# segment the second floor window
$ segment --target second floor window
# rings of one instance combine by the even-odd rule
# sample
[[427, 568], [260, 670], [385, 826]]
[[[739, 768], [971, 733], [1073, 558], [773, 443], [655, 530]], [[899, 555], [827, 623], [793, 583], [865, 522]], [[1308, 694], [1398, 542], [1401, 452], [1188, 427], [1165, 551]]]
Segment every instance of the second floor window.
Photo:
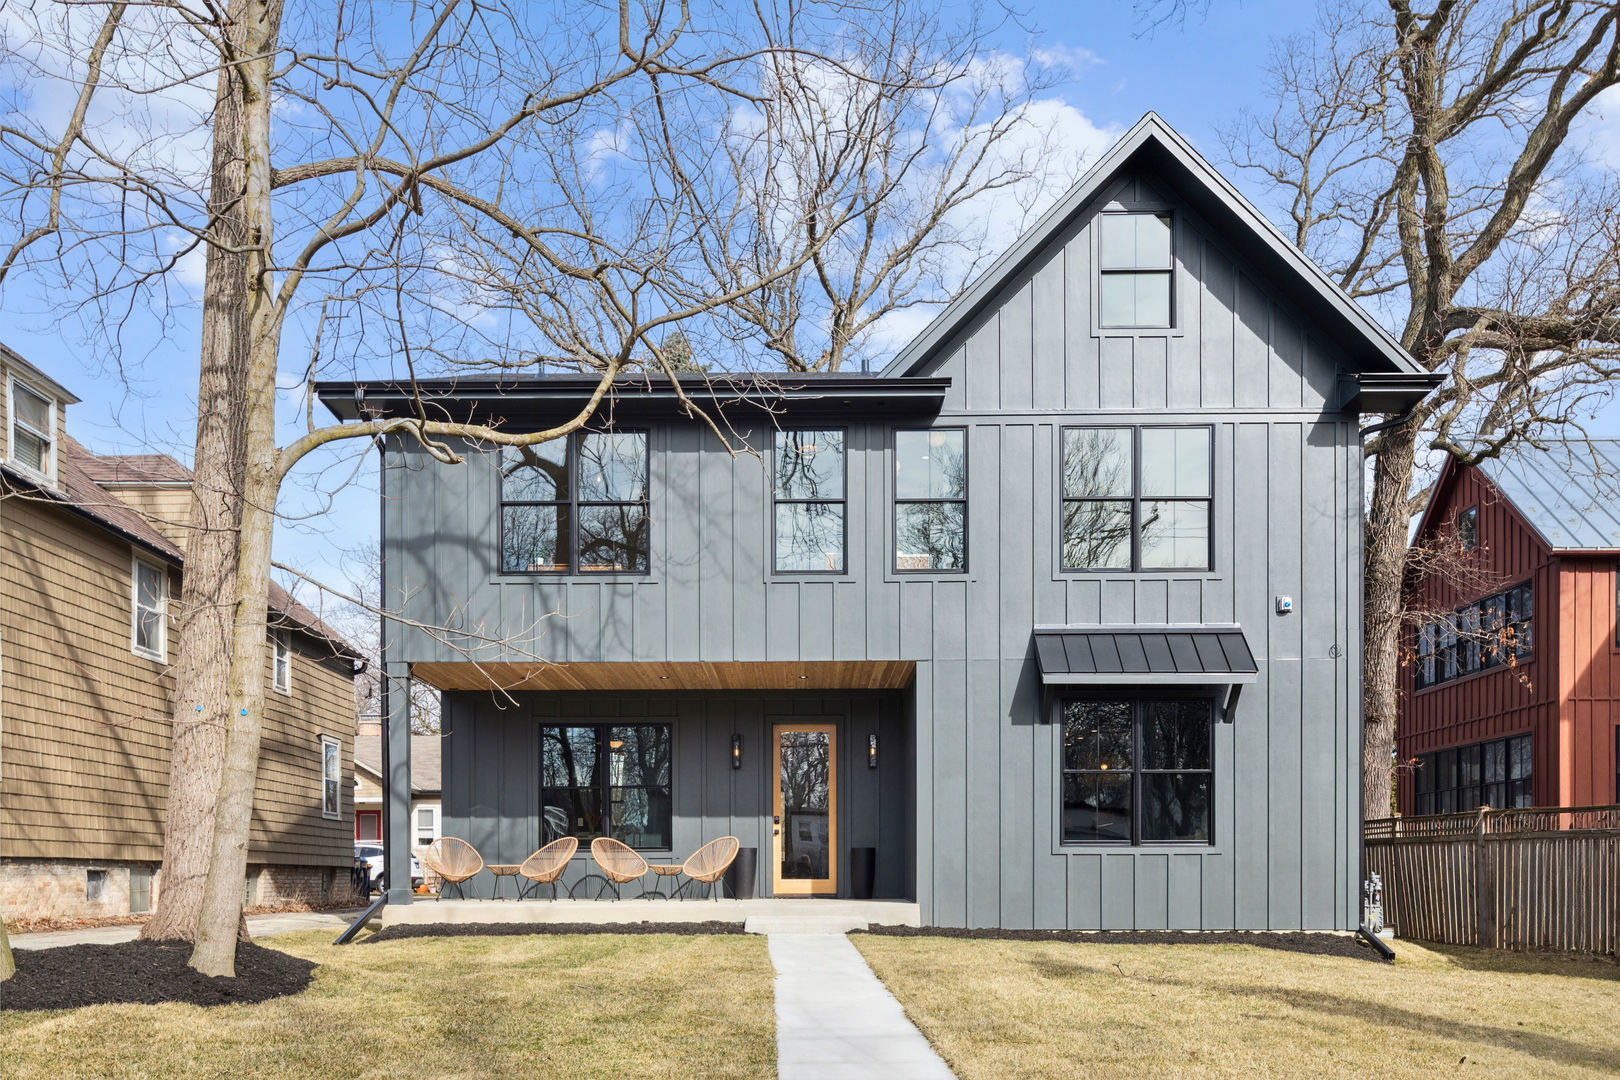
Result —
[[131, 626], [131, 647], [136, 654], [160, 661], [166, 660], [166, 621], [167, 573], [162, 566], [136, 558], [133, 563]]
[[776, 433], [773, 473], [774, 501], [774, 567], [777, 572], [842, 572], [845, 568], [846, 510], [845, 501], [845, 433], [840, 430], [789, 430]]
[[645, 432], [585, 432], [538, 445], [500, 449], [501, 542], [502, 570], [509, 573], [647, 573], [649, 565], [648, 497], [648, 444]]
[[1098, 304], [1098, 326], [1105, 328], [1169, 328], [1172, 324], [1173, 267], [1171, 215], [1161, 213], [1104, 213], [1100, 218]]
[[272, 688], [278, 692], [288, 694], [291, 690], [291, 653], [289, 632], [285, 630], [272, 630], [271, 634], [272, 650]]
[[55, 405], [51, 400], [13, 379], [10, 384], [10, 423], [8, 457], [12, 462], [43, 476], [55, 478]]
[[1062, 433], [1062, 568], [1066, 570], [1207, 570], [1211, 568], [1212, 428], [1201, 427], [1066, 427]]
[[1477, 546], [1478, 540], [1478, 515], [1477, 506], [1471, 506], [1460, 513], [1457, 518], [1458, 540], [1461, 551], [1466, 552], [1474, 550]]
[[1484, 598], [1419, 626], [1416, 633], [1417, 665], [1414, 684], [1420, 689], [1500, 666], [1530, 659], [1533, 649], [1533, 594], [1531, 582], [1525, 583]]
[[963, 429], [939, 430], [902, 430], [895, 432], [895, 570], [900, 571], [960, 571], [966, 569], [966, 520], [967, 514], [966, 435]]

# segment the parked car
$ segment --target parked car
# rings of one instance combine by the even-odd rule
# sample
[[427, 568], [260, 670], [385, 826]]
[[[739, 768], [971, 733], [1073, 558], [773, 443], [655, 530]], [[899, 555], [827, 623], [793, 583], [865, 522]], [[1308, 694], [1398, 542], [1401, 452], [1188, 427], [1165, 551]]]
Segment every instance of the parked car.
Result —
[[[384, 866], [384, 849], [380, 844], [356, 842], [355, 847], [356, 860], [365, 862], [370, 872], [372, 887], [376, 889], [383, 887], [385, 871]], [[422, 868], [418, 857], [413, 853], [410, 858], [411, 885], [413, 889], [421, 884], [424, 880]]]

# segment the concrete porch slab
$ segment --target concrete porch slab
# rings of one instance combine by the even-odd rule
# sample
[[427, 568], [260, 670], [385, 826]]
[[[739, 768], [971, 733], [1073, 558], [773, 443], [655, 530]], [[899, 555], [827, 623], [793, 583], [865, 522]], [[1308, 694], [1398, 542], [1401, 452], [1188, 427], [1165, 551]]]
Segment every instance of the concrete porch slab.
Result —
[[655, 899], [601, 900], [417, 900], [407, 904], [385, 904], [377, 918], [382, 926], [452, 923], [502, 923], [603, 924], [653, 922], [743, 922], [749, 933], [783, 932], [840, 934], [872, 925], [920, 925], [920, 908], [915, 902], [894, 900], [764, 898], [749, 900], [659, 900]]

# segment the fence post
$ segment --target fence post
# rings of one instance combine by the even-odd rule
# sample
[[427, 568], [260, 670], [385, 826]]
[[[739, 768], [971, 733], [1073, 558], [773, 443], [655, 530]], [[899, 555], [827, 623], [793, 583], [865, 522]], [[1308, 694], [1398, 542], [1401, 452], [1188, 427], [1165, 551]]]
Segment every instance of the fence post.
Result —
[[1494, 946], [1496, 925], [1495, 910], [1494, 867], [1486, 843], [1488, 806], [1480, 806], [1476, 822], [1475, 851], [1475, 903], [1477, 919], [1477, 944], [1481, 947], [1489, 948]]

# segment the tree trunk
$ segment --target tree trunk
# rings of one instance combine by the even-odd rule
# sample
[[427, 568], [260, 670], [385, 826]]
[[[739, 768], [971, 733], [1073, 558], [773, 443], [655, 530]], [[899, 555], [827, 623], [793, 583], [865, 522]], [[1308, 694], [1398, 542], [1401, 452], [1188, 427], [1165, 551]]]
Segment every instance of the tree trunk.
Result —
[[4, 982], [15, 973], [15, 964], [14, 959], [3, 919], [0, 919], [0, 982]]
[[[170, 774], [161, 879], [154, 913], [141, 932], [144, 938], [194, 941], [212, 843], [214, 800], [218, 793], [230, 708], [227, 658], [232, 644], [237, 541], [246, 464], [244, 414], [238, 399], [246, 382], [250, 341], [246, 299], [249, 267], [245, 250], [253, 238], [241, 201], [245, 180], [243, 148], [243, 84], [239, 68], [225, 65], [219, 74], [212, 125], [213, 153], [209, 207], [218, 244], [207, 248], [191, 514], [181, 594]], [[243, 48], [250, 4], [238, 0], [231, 4], [228, 39]]]
[[243, 887], [265, 704], [267, 603], [275, 507], [281, 478], [275, 435], [275, 385], [281, 324], [271, 265], [273, 230], [270, 169], [270, 91], [272, 60], [282, 10], [279, 0], [249, 3], [243, 52], [251, 58], [241, 63], [243, 188], [239, 207], [253, 239], [247, 258], [246, 297], [248, 364], [245, 378], [234, 389], [232, 407], [242, 421], [240, 443], [198, 443], [197, 461], [219, 455], [225, 464], [245, 457], [238, 531], [227, 538], [235, 545], [234, 575], [224, 582], [230, 591], [215, 598], [232, 616], [230, 649], [227, 653], [229, 712], [222, 767], [213, 803], [212, 844], [190, 967], [208, 976], [234, 976], [235, 943], [246, 936], [243, 909]]
[[1422, 422], [1416, 419], [1382, 433], [1375, 461], [1372, 494], [1366, 521], [1365, 552], [1363, 735], [1363, 819], [1382, 818], [1391, 814], [1398, 689], [1399, 652], [1404, 606], [1403, 590], [1410, 511], [1409, 487], [1415, 460], [1415, 446]]

